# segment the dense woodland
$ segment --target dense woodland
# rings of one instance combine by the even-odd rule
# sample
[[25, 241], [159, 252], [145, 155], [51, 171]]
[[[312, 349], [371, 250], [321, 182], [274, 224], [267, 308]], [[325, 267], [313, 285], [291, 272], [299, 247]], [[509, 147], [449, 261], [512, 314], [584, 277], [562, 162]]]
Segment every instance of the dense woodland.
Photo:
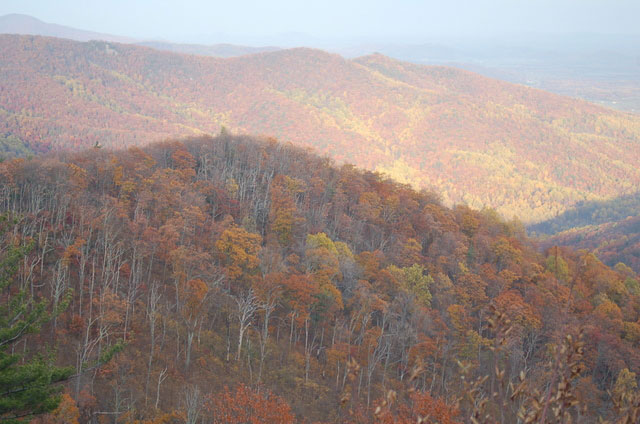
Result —
[[[490, 206], [509, 219], [516, 215], [528, 224], [555, 217], [578, 202], [609, 199], [636, 191], [640, 183], [640, 118], [546, 92], [495, 80], [455, 68], [413, 65], [375, 54], [352, 60], [313, 49], [292, 49], [225, 59], [169, 53], [138, 46], [101, 42], [82, 43], [55, 38], [1, 35], [0, 48], [0, 150], [16, 151], [16, 142], [32, 153], [68, 148], [77, 150], [95, 145], [123, 148], [177, 136], [207, 133], [216, 135], [223, 126], [235, 133], [263, 134], [312, 148], [342, 163], [352, 163], [365, 169], [384, 172], [398, 181], [439, 192], [445, 205], [464, 203], [476, 209]], [[11, 135], [12, 146], [2, 148]]]
[[607, 201], [593, 202], [585, 202], [553, 219], [527, 227], [531, 235], [539, 237], [542, 246], [550, 247], [556, 245], [572, 246], [577, 249], [588, 249], [598, 256], [601, 261], [612, 267], [621, 262], [633, 269], [636, 273], [640, 272], [640, 191], [632, 195], [624, 196]]
[[637, 214], [618, 221], [609, 222], [598, 225], [592, 225], [574, 228], [563, 231], [541, 240], [541, 246], [547, 246], [558, 245], [591, 250], [601, 261], [610, 266], [614, 266], [620, 262], [632, 268], [636, 273], [640, 272], [640, 215]]
[[[636, 381], [640, 366], [640, 287], [637, 275], [627, 266], [607, 267], [589, 252], [552, 247], [540, 255], [518, 221], [505, 222], [492, 209], [446, 208], [435, 194], [415, 189], [350, 165], [335, 166], [331, 160], [273, 140], [225, 135], [116, 151], [101, 148], [0, 162], [0, 212], [9, 218], [3, 225], [1, 254], [19, 245], [26, 252], [16, 276], [17, 285], [38, 298], [49, 300], [52, 310], [65, 301], [69, 306], [38, 333], [11, 348], [24, 353], [50, 345], [62, 365], [73, 365], [79, 376], [67, 384], [60, 409], [34, 423], [327, 423], [414, 422], [471, 423], [554, 422], [635, 422], [640, 404]], [[124, 348], [101, 368], [91, 366], [116, 345]]]

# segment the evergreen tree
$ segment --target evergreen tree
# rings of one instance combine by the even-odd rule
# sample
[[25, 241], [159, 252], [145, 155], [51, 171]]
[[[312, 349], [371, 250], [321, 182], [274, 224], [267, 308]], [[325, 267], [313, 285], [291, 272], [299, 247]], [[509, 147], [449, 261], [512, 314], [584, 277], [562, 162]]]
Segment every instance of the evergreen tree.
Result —
[[[73, 369], [54, 366], [52, 356], [39, 353], [30, 354], [12, 348], [27, 335], [39, 331], [42, 325], [51, 319], [53, 315], [66, 306], [67, 302], [63, 302], [60, 308], [52, 314], [48, 310], [46, 301], [37, 301], [29, 295], [25, 289], [17, 287], [15, 278], [20, 262], [29, 251], [30, 247], [16, 246], [12, 243], [6, 243], [4, 251], [0, 253], [0, 423], [22, 423], [37, 415], [53, 411], [59, 405], [61, 386], [56, 384], [71, 378]], [[5, 216], [0, 216], [0, 237], [6, 233], [11, 221]]]

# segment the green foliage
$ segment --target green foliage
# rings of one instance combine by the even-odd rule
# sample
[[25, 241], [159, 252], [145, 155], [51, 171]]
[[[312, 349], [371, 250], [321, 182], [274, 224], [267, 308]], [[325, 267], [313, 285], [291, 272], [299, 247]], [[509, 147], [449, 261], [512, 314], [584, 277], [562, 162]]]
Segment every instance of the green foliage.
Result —
[[[336, 304], [338, 308], [342, 308], [342, 296], [340, 292], [336, 287], [335, 282], [342, 279], [342, 275], [340, 269], [339, 252], [334, 242], [324, 233], [314, 234], [307, 235], [305, 255], [307, 263], [308, 271], [312, 273], [324, 296], [318, 300], [324, 309], [329, 309], [329, 299]], [[342, 251], [349, 248], [345, 245], [340, 247]]]
[[327, 252], [337, 257], [338, 251], [333, 241], [324, 233], [320, 233], [316, 234], [308, 234], [306, 242], [308, 250], [324, 248]]
[[28, 147], [26, 143], [16, 136], [14, 135], [0, 135], [0, 162], [4, 159], [9, 159], [19, 157], [26, 157], [32, 155], [33, 151]]
[[556, 254], [552, 254], [547, 257], [545, 264], [547, 270], [555, 275], [558, 280], [566, 282], [569, 280], [569, 269], [567, 264], [565, 260], [560, 255]]
[[637, 389], [636, 374], [632, 372], [627, 368], [625, 368], [620, 371], [618, 375], [612, 392], [614, 396], [618, 396], [624, 392], [633, 390]]
[[640, 295], [640, 284], [637, 279], [631, 278], [632, 277], [627, 277], [624, 282], [624, 284], [629, 293], [630, 293], [635, 296]]
[[[53, 411], [59, 404], [60, 387], [55, 384], [68, 379], [72, 373], [73, 369], [54, 366], [53, 356], [36, 355], [29, 357], [23, 353], [11, 353], [11, 347], [28, 335], [39, 331], [42, 325], [53, 317], [47, 311], [48, 302], [44, 301], [37, 302], [24, 290], [16, 289], [14, 276], [17, 272], [20, 262], [31, 248], [11, 246], [0, 261], [0, 290], [3, 294], [2, 303], [0, 307], [0, 421], [13, 424], [25, 422], [32, 416]], [[8, 224], [7, 216], [1, 216], [0, 223], [5, 231]], [[65, 308], [67, 303], [63, 302], [61, 308]]]
[[433, 278], [429, 275], [425, 273], [424, 267], [418, 264], [413, 264], [412, 266], [400, 268], [394, 265], [388, 267], [389, 272], [394, 276], [407, 291], [415, 295], [417, 300], [423, 305], [427, 307], [431, 306], [432, 295], [429, 289], [434, 282]]

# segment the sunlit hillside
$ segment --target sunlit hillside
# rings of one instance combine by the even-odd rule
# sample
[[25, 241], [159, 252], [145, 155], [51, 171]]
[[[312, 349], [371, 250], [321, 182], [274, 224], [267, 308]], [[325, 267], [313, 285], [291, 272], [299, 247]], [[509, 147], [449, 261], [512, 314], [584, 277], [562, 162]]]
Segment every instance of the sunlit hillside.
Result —
[[510, 219], [515, 214], [528, 223], [557, 215], [579, 201], [608, 199], [634, 190], [640, 183], [640, 118], [522, 86], [502, 82], [453, 68], [412, 65], [376, 55], [350, 60], [317, 50], [293, 49], [225, 59], [174, 54], [137, 46], [100, 42], [82, 43], [50, 38], [0, 35], [0, 131], [12, 144], [6, 150], [40, 152], [68, 147], [77, 149], [98, 143], [110, 147], [122, 147], [182, 135], [219, 132], [224, 127], [233, 132], [262, 134], [312, 148], [341, 162], [345, 161], [389, 174], [397, 180], [436, 190], [446, 204], [464, 202], [475, 208], [491, 206]]

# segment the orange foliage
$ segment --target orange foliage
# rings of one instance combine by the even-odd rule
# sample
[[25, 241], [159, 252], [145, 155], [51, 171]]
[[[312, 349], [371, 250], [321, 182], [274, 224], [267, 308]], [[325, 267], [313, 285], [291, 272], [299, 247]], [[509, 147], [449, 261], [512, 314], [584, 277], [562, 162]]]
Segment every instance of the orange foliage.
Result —
[[[0, 253], [10, 245], [35, 242], [19, 269], [20, 281], [40, 299], [57, 299], [69, 292], [69, 309], [39, 335], [29, 336], [27, 350], [51, 341], [60, 351], [59, 362], [76, 367], [80, 376], [69, 385], [77, 397], [81, 422], [90, 421], [96, 412], [118, 411], [119, 420], [143, 423], [181, 421], [173, 411], [189, 411], [208, 420], [244, 420], [250, 412], [261, 422], [293, 422], [294, 413], [308, 421], [344, 422], [350, 417], [372, 422], [375, 400], [393, 388], [398, 394], [396, 402], [382, 411], [387, 422], [416, 422], [419, 416], [446, 422], [464, 421], [472, 412], [464, 401], [454, 408], [454, 400], [464, 397], [465, 385], [505, 364], [503, 397], [510, 383], [518, 383], [521, 370], [538, 390], [551, 385], [550, 356], [564, 335], [576, 328], [585, 328], [584, 373], [577, 382], [582, 400], [599, 408], [584, 415], [589, 419], [615, 411], [605, 393], [621, 370], [640, 373], [640, 282], [632, 269], [622, 264], [611, 269], [591, 254], [560, 248], [541, 253], [516, 222], [504, 222], [495, 211], [444, 207], [435, 196], [349, 166], [337, 168], [328, 159], [270, 141], [228, 135], [119, 151], [97, 149], [79, 154], [0, 163], [0, 203], [17, 222], [0, 239]], [[499, 354], [494, 350], [501, 333], [491, 326], [489, 315], [493, 308], [503, 313], [512, 327]], [[114, 343], [127, 339], [123, 352], [96, 371], [87, 372]], [[209, 397], [208, 392], [244, 383], [261, 387], [259, 393], [244, 386]], [[491, 411], [498, 410], [489, 379], [484, 386]], [[505, 423], [516, 419], [517, 411], [505, 410]], [[86, 186], [76, 180], [83, 173], [69, 164], [86, 170]]]
[[244, 385], [239, 385], [234, 392], [226, 388], [224, 392], [210, 396], [207, 405], [207, 410], [214, 424], [292, 424], [296, 421], [288, 404], [281, 398], [269, 392], [257, 392]]
[[31, 424], [79, 424], [80, 413], [75, 401], [69, 394], [65, 393], [61, 396], [61, 401], [57, 409], [51, 413], [47, 415], [31, 420]]

